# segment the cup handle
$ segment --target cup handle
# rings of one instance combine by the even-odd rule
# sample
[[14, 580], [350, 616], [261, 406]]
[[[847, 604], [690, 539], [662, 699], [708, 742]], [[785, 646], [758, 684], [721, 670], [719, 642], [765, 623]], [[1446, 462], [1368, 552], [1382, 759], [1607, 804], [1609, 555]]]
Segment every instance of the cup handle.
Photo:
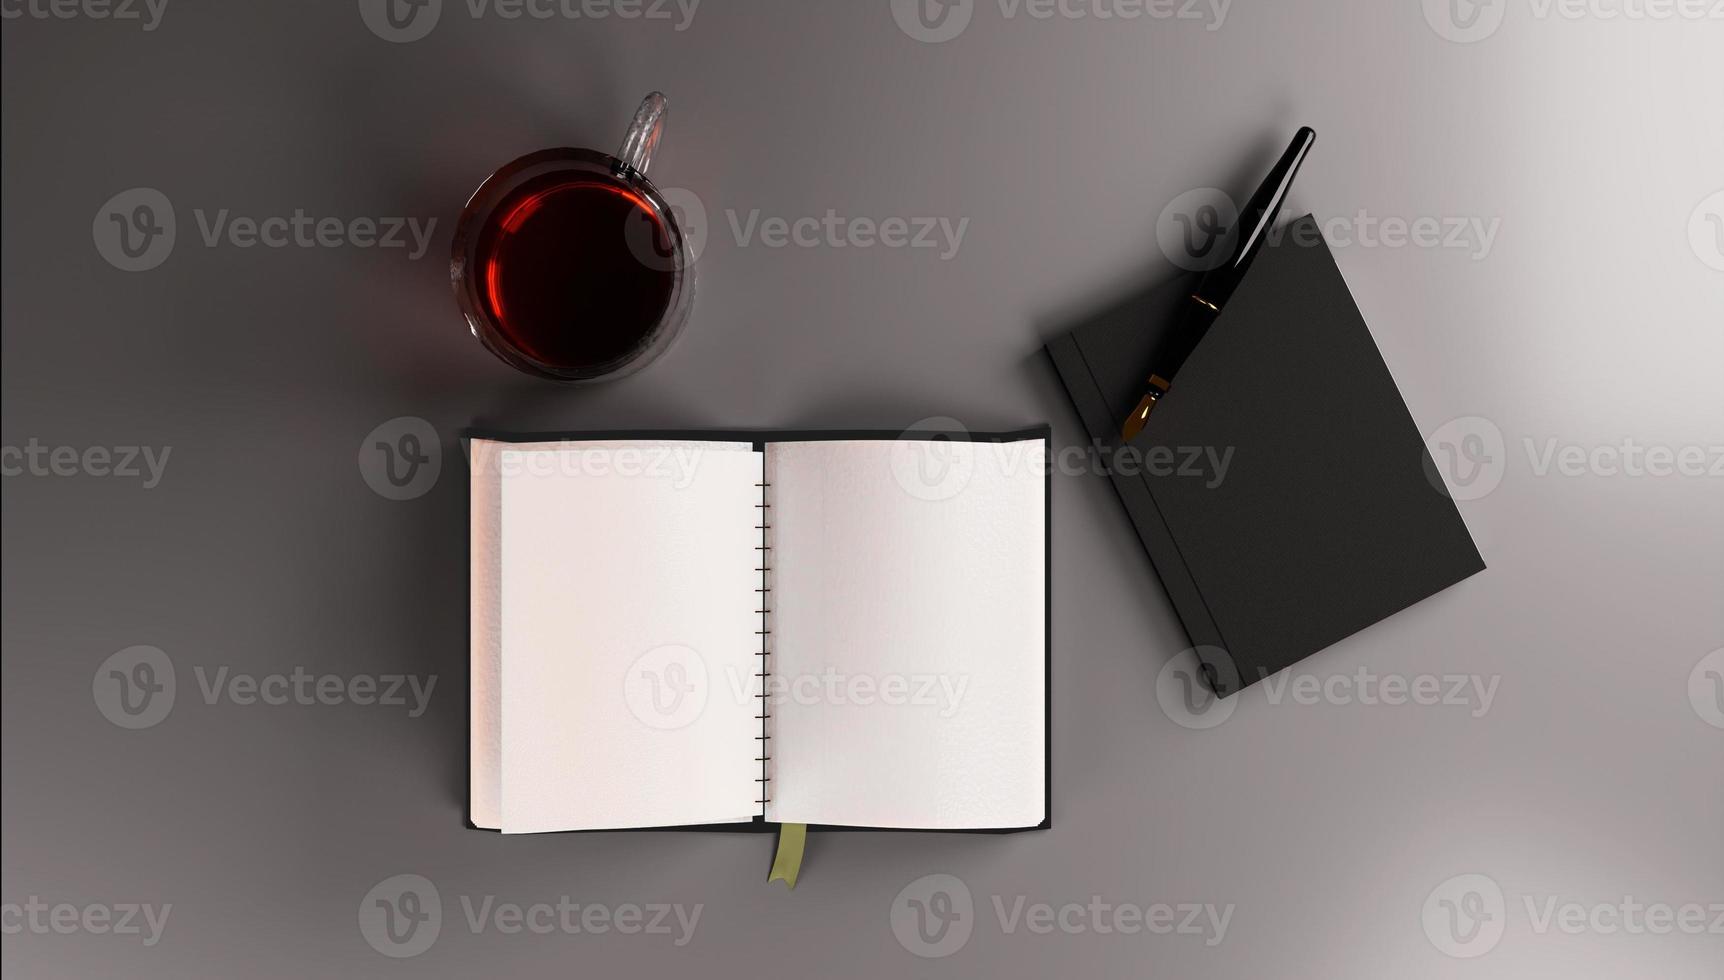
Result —
[[662, 134], [668, 101], [662, 93], [655, 91], [646, 96], [637, 110], [618, 155], [619, 160], [625, 169], [641, 176], [645, 176]]

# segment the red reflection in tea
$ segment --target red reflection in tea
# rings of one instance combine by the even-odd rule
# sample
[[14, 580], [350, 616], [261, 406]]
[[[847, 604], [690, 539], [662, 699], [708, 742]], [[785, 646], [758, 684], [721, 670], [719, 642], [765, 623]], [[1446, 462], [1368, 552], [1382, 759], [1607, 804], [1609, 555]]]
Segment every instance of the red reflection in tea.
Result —
[[493, 322], [516, 348], [541, 364], [564, 369], [596, 368], [627, 357], [646, 345], [666, 312], [676, 285], [677, 272], [670, 232], [650, 204], [630, 188], [593, 179], [562, 174], [522, 186], [497, 207], [477, 243], [477, 261], [482, 277], [484, 302]]

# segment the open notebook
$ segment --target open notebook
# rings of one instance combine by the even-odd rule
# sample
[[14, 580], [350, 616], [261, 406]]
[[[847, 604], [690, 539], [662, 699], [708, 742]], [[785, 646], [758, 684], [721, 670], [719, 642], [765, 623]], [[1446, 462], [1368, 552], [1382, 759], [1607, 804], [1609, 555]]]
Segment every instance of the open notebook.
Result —
[[508, 833], [772, 823], [933, 830], [1011, 830], [1048, 826], [1047, 435], [1041, 431], [995, 436], [832, 434], [739, 435], [737, 439], [646, 437], [471, 441], [471, 814], [473, 825]]

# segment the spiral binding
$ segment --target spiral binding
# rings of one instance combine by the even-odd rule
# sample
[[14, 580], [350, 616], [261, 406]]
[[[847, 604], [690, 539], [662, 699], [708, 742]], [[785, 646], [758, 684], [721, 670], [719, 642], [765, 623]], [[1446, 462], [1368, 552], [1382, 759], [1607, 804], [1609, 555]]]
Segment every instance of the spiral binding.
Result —
[[760, 763], [761, 776], [756, 779], [761, 791], [756, 803], [761, 806], [760, 817], [765, 819], [766, 804], [770, 802], [771, 760], [770, 742], [772, 738], [770, 726], [771, 717], [768, 687], [771, 674], [770, 583], [771, 565], [769, 484], [765, 469], [766, 454], [762, 451], [762, 480], [755, 485], [761, 490], [761, 502], [755, 505], [760, 515], [755, 529], [760, 532], [760, 544], [755, 547], [761, 559], [756, 570], [760, 575], [760, 587], [755, 590], [759, 600], [756, 614], [760, 617], [759, 629], [755, 631], [760, 640], [759, 663], [755, 677], [759, 685], [759, 707], [756, 717], [760, 722], [760, 734], [755, 738], [760, 744], [760, 755], [755, 760]]

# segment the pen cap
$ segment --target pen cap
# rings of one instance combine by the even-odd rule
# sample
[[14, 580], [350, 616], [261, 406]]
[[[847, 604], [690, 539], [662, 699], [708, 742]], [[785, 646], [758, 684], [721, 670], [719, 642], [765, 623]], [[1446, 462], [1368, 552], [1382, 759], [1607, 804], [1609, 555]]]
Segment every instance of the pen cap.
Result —
[[1230, 297], [1265, 240], [1289, 194], [1295, 176], [1314, 143], [1316, 133], [1309, 127], [1300, 127], [1277, 163], [1240, 212], [1235, 241], [1235, 254], [1231, 261], [1209, 274], [1198, 293], [1202, 298], [1218, 307]]

